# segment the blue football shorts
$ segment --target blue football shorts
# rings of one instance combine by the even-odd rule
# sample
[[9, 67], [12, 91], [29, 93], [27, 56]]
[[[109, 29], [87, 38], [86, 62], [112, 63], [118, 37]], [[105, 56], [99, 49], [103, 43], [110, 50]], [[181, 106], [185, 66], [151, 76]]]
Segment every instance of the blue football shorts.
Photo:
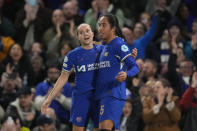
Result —
[[100, 109], [99, 118], [99, 122], [102, 122], [104, 120], [112, 120], [114, 124], [114, 125], [113, 129], [118, 130], [120, 130], [120, 118], [122, 114], [122, 110], [125, 102], [125, 100], [116, 98], [112, 96], [107, 96], [103, 98], [102, 98], [99, 103]]
[[94, 93], [93, 91], [89, 91], [83, 94], [73, 95], [72, 100], [70, 116], [70, 122], [77, 126], [84, 127], [86, 127], [90, 118], [93, 122], [94, 126], [94, 128], [98, 128], [99, 120], [99, 112], [98, 114], [99, 108], [98, 103], [94, 98]]

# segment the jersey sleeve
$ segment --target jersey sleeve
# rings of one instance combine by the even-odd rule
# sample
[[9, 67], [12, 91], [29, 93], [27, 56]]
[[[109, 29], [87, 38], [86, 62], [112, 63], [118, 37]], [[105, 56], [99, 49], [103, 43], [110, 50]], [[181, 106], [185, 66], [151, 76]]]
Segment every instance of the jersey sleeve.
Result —
[[74, 66], [74, 61], [73, 54], [69, 53], [67, 53], [69, 54], [65, 56], [64, 61], [62, 67], [63, 70], [69, 72], [71, 71]]
[[115, 52], [115, 56], [120, 59], [121, 62], [123, 62], [127, 57], [131, 55], [131, 53], [128, 47], [124, 41], [122, 40], [123, 41], [120, 40], [118, 41], [117, 42], [114, 47], [115, 49], [114, 48]]

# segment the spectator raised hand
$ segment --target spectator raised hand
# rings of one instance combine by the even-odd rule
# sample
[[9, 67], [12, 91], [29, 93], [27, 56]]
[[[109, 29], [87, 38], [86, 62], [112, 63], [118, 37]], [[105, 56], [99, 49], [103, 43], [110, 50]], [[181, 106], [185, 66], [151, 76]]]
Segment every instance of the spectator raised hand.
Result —
[[197, 72], [194, 72], [193, 76], [192, 77], [192, 86], [193, 88], [197, 88]]

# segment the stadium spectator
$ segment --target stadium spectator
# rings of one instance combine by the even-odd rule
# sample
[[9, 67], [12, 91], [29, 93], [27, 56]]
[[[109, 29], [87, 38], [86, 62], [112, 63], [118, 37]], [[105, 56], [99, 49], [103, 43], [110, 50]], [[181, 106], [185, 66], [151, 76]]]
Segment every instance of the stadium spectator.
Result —
[[69, 29], [69, 25], [65, 23], [65, 19], [62, 10], [58, 9], [56, 9], [55, 11], [54, 9], [52, 16], [52, 20], [53, 26], [52, 26], [48, 29], [47, 30], [44, 34], [43, 38], [43, 42], [45, 46], [46, 52], [47, 54], [51, 54], [57, 57], [57, 58], [59, 57], [58, 50], [61, 46], [62, 45], [64, 40], [69, 41], [67, 42], [72, 43], [72, 44], [75, 48], [77, 44], [77, 40], [73, 34], [70, 34]]
[[143, 67], [143, 81], [145, 82], [149, 80], [156, 80], [157, 78], [157, 73], [158, 67], [157, 63], [153, 60], [149, 59], [145, 59]]
[[[149, 0], [147, 3], [146, 8], [146, 12], [150, 13], [151, 15], [155, 10], [159, 9], [162, 10], [167, 9], [165, 10], [169, 11], [169, 12], [173, 17], [176, 13], [178, 8], [180, 3], [181, 3], [181, 0], [174, 0], [169, 2], [171, 3], [166, 3], [169, 1], [165, 0]], [[168, 4], [167, 6], [165, 5]]]
[[95, 0], [93, 1], [92, 2], [92, 7], [86, 12], [85, 17], [85, 22], [89, 24], [90, 24], [90, 25], [94, 32], [95, 31], [97, 26], [97, 21], [99, 17], [106, 13], [111, 13], [115, 15], [118, 19], [119, 24], [121, 28], [124, 26], [124, 14], [122, 10], [123, 9], [117, 8], [116, 8], [111, 0]]
[[74, 31], [76, 27], [82, 23], [83, 23], [84, 19], [83, 21], [83, 17], [79, 16], [78, 11], [77, 13], [78, 8], [78, 4], [74, 3], [76, 2], [71, 1], [67, 1], [62, 5], [62, 9], [65, 19], [65, 23], [69, 24], [69, 31], [72, 36], [74, 36], [75, 35], [73, 31]]
[[10, 37], [5, 37], [0, 35], [0, 63], [4, 60], [6, 56], [7, 56], [11, 46], [14, 44], [14, 40]]
[[8, 105], [9, 105], [9, 103], [13, 101], [17, 98], [17, 93], [16, 95], [17, 90], [21, 88], [22, 86], [22, 81], [20, 77], [19, 77], [17, 73], [8, 73], [6, 72], [2, 74], [0, 86], [0, 105], [4, 108], [2, 109], [6, 110]]
[[98, 6], [98, 2], [97, 1], [99, 0], [92, 0], [91, 4], [91, 8], [88, 9], [85, 14], [84, 19], [85, 23], [89, 24], [90, 25], [92, 30], [94, 31], [92, 32], [95, 32], [97, 28], [96, 24], [97, 22], [99, 9]]
[[57, 130], [55, 124], [55, 120], [51, 117], [47, 115], [40, 115], [37, 120], [37, 124], [35, 124], [39, 127], [34, 129], [32, 130], [34, 131], [60, 131], [58, 130]]
[[133, 30], [131, 27], [123, 27], [121, 30], [126, 42], [128, 45], [129, 46], [133, 44], [134, 43], [134, 39]]
[[31, 46], [34, 42], [42, 42], [42, 37], [44, 32], [50, 27], [51, 23], [51, 12], [49, 9], [41, 7], [38, 3], [38, 0], [34, 0], [33, 2], [27, 0], [23, 8], [17, 12], [17, 16], [15, 22], [16, 33], [15, 38], [16, 42], [19, 43], [24, 50], [29, 50]]
[[136, 23], [133, 30], [133, 36], [135, 41], [131, 44], [129, 42], [129, 49], [132, 50], [133, 48], [137, 48], [138, 49], [138, 53], [137, 58], [145, 58], [145, 52], [148, 45], [152, 39], [155, 33], [157, 27], [158, 21], [158, 16], [155, 16], [154, 15], [152, 24], [148, 31], [145, 30], [147, 30], [145, 25], [143, 23], [139, 22]]
[[[171, 83], [174, 90], [180, 98], [184, 92], [188, 87], [190, 85], [192, 73], [194, 72], [195, 67], [192, 61], [186, 59], [181, 61], [180, 62], [178, 65], [177, 61], [178, 55], [177, 53], [178, 51], [175, 47], [170, 54], [170, 57], [168, 63], [168, 67], [167, 78], [170, 82]], [[177, 64], [179, 67], [179, 72], [177, 72]]]
[[192, 35], [191, 40], [187, 42], [187, 44], [185, 46], [184, 51], [187, 59], [192, 60], [196, 67], [197, 65], [197, 58], [196, 60], [197, 56], [197, 32], [194, 32]]
[[31, 67], [31, 69], [29, 73], [28, 74], [28, 80], [27, 78], [28, 83], [27, 84], [29, 87], [36, 88], [37, 84], [44, 80], [46, 76], [46, 71], [44, 67], [43, 60], [43, 58], [41, 57], [42, 56], [36, 55], [32, 57], [30, 61], [31, 65], [30, 69]]
[[17, 93], [18, 97], [18, 99], [17, 99], [9, 105], [6, 111], [6, 115], [9, 116], [10, 116], [14, 119], [19, 119], [20, 121], [21, 126], [23, 126], [30, 129], [34, 129], [32, 128], [35, 127], [36, 123], [36, 120], [39, 114], [39, 113], [36, 109], [33, 101], [32, 100], [32, 93], [30, 89], [26, 87], [22, 87]]
[[184, 120], [181, 126], [183, 128], [182, 131], [195, 131], [197, 128], [196, 121], [197, 123], [196, 118], [197, 113], [196, 115], [197, 104], [196, 99], [197, 101], [197, 72], [195, 72], [192, 77], [192, 82], [190, 86], [185, 92], [182, 97], [180, 101], [180, 105], [183, 109], [184, 111], [184, 115], [183, 113]]
[[159, 131], [157, 130], [163, 131], [167, 131], [165, 130], [172, 131], [180, 131], [179, 126], [178, 128], [178, 123], [181, 117], [181, 113], [179, 108], [178, 105], [178, 98], [175, 96], [173, 96], [173, 89], [171, 88], [170, 87], [169, 83], [165, 80], [161, 79], [156, 82], [154, 86], [155, 92], [155, 97], [153, 98], [145, 99], [143, 102], [143, 119], [145, 123], [145, 126], [144, 131]]
[[[71, 97], [72, 93], [72, 88], [68, 82], [63, 88], [62, 92], [59, 93], [57, 97], [53, 100], [50, 107], [54, 109], [55, 111], [55, 113], [62, 124], [63, 123], [68, 124], [69, 120], [70, 112]], [[50, 92], [55, 83], [58, 78], [60, 74], [60, 71], [56, 65], [52, 65], [48, 67], [47, 72], [47, 76], [43, 82], [38, 83], [37, 88], [36, 86], [35, 99], [35, 103], [38, 110], [40, 110], [41, 106], [43, 103], [45, 99], [45, 98]]]
[[149, 13], [145, 12], [143, 12], [140, 16], [140, 22], [144, 24], [145, 25], [147, 30], [149, 30], [150, 27], [152, 22], [151, 19], [151, 15]]
[[22, 81], [26, 83], [26, 78], [25, 78], [28, 73], [30, 68], [29, 61], [26, 57], [23, 51], [21, 46], [19, 44], [15, 43], [16, 44], [13, 44], [10, 48], [9, 52], [7, 56], [2, 62], [0, 66], [0, 74], [1, 76], [3, 72], [12, 73], [12, 72], [17, 73], [18, 73], [19, 77], [23, 80]]

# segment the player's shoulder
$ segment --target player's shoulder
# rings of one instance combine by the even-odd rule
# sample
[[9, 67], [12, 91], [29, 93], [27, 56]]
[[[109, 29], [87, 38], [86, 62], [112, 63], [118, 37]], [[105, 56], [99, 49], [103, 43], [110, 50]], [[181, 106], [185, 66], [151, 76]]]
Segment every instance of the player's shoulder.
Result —
[[98, 45], [94, 44], [94, 47], [99, 50], [102, 50], [104, 46], [105, 45]]
[[74, 49], [68, 52], [68, 56], [72, 56], [78, 54], [82, 49], [82, 47], [80, 46], [78, 47], [77, 47]]
[[127, 45], [123, 38], [119, 37], [116, 37], [113, 41], [113, 45], [112, 43], [113, 48], [118, 49], [122, 47], [123, 45], [123, 47], [126, 46], [127, 46]]
[[123, 38], [119, 37], [117, 37], [113, 40], [112, 41], [113, 44], [111, 44], [115, 47], [120, 46], [126, 44], [126, 43]]

